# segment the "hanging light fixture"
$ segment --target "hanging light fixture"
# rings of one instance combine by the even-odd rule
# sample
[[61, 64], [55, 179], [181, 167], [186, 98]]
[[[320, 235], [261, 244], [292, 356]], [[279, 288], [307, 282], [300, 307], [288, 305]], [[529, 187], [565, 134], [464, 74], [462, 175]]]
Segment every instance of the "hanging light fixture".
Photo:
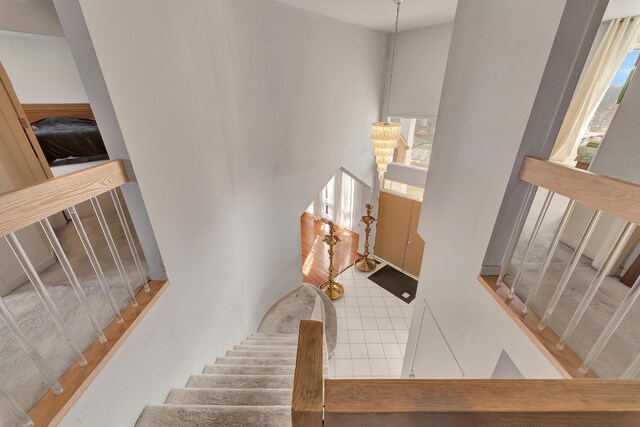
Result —
[[395, 26], [392, 51], [392, 56], [386, 108], [385, 122], [380, 122], [372, 123], [371, 139], [373, 143], [379, 180], [382, 183], [388, 165], [393, 159], [393, 154], [401, 135], [401, 127], [400, 123], [389, 123], [389, 109], [394, 68], [400, 6], [403, 0], [392, 0], [397, 6]]

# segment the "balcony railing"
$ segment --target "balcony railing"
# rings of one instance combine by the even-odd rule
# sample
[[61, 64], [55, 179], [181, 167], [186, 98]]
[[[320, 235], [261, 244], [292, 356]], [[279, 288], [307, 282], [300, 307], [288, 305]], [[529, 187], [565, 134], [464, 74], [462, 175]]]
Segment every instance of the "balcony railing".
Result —
[[[534, 158], [525, 158], [519, 175], [520, 179], [530, 184], [530, 192], [537, 187], [548, 191], [530, 235], [523, 239], [526, 243], [522, 261], [514, 273], [508, 291], [502, 281], [509, 272], [511, 259], [504, 263], [497, 281], [485, 276], [484, 281], [505, 300], [506, 308], [517, 313], [516, 318], [539, 338], [562, 303], [561, 299], [567, 288], [603, 214], [610, 214], [626, 222], [580, 299], [564, 329], [552, 333], [541, 339], [549, 351], [561, 359], [567, 354], [572, 361], [562, 360], [565, 366], [575, 378], [588, 373], [640, 294], [640, 279], [636, 280], [582, 361], [566, 346], [587, 312], [596, 294], [619, 258], [640, 221], [640, 185]], [[548, 270], [578, 203], [594, 209], [589, 221], [565, 266], [564, 270], [545, 309], [538, 315], [531, 312], [533, 302], [540, 297], [539, 291], [543, 283], [548, 283]], [[550, 204], [556, 195], [567, 197], [569, 201], [550, 242], [546, 243], [546, 253], [536, 273], [534, 281], [527, 295], [520, 301], [515, 294], [522, 282], [525, 269], [530, 268], [534, 244], [541, 244], [539, 236], [544, 221], [548, 214]], [[633, 378], [640, 372], [640, 353], [622, 374], [621, 378]], [[509, 244], [513, 256], [513, 249], [520, 239], [520, 235], [513, 235]], [[523, 211], [521, 220], [526, 216]]]
[[[0, 316], [50, 389], [27, 415], [28, 408], [21, 408], [5, 387], [0, 387], [0, 400], [20, 425], [47, 425], [59, 421], [99, 371], [164, 288], [166, 283], [148, 281], [119, 193], [118, 188], [129, 181], [122, 161], [112, 161], [101, 165], [52, 179], [0, 195], [0, 236], [5, 238], [53, 322], [77, 361], [59, 379], [24, 331], [18, 320], [0, 297]], [[68, 280], [94, 334], [96, 340], [85, 349], [80, 346], [66, 321], [65, 313], [60, 310], [16, 234], [20, 230], [34, 224], [40, 226]], [[113, 317], [113, 322], [103, 330], [95, 312], [88, 300], [82, 285], [48, 218], [64, 211], [73, 225]], [[88, 234], [75, 206], [86, 201], [90, 203], [118, 272], [119, 282], [129, 295], [129, 305], [120, 309], [95, 250], [97, 243]], [[116, 214], [129, 251], [127, 258], [133, 259], [137, 278], [131, 281], [121, 255], [122, 247], [118, 247], [113, 237], [113, 225], [107, 221], [102, 206], [106, 193]], [[102, 194], [103, 202], [97, 200]]]

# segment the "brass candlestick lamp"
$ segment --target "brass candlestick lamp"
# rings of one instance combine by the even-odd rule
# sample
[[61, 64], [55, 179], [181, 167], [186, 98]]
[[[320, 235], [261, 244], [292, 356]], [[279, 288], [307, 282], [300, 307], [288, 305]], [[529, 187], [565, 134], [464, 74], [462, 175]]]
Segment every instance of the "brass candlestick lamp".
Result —
[[365, 223], [365, 233], [364, 252], [364, 256], [360, 258], [355, 261], [355, 267], [359, 270], [364, 272], [368, 272], [374, 270], [377, 264], [373, 259], [369, 258], [369, 237], [371, 229], [371, 225], [377, 220], [371, 214], [373, 208], [371, 204], [366, 204], [367, 214], [360, 219]]
[[344, 287], [339, 283], [334, 281], [334, 268], [333, 264], [334, 254], [334, 246], [341, 240], [335, 233], [335, 225], [329, 221], [329, 234], [325, 236], [323, 240], [329, 247], [328, 251], [329, 257], [329, 270], [328, 280], [320, 285], [320, 289], [332, 300], [336, 300], [343, 296], [344, 292]]

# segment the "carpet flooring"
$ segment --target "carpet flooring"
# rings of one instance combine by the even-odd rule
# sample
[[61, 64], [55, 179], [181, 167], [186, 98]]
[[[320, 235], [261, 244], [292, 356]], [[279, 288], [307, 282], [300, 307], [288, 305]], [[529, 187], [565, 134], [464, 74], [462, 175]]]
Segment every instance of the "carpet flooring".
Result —
[[[55, 376], [59, 377], [74, 363], [75, 357], [53, 323], [49, 314], [29, 281], [3, 298], [26, 335], [32, 341]], [[5, 324], [0, 320], [0, 380], [21, 407], [27, 409], [31, 408], [48, 389], [37, 369], [21, 348]], [[61, 267], [58, 262], [40, 275], [57, 308], [63, 314], [63, 321], [82, 350], [95, 340], [95, 333]], [[73, 225], [69, 224], [55, 231], [77, 275], [92, 310], [103, 329], [115, 318], [84, 251]], [[96, 218], [94, 216], [83, 218], [83, 222], [116, 300], [121, 310], [129, 303], [128, 293], [122, 285], [116, 267]], [[137, 289], [141, 286], [140, 279], [116, 215], [106, 217], [128, 275], [129, 282]], [[5, 407], [0, 404], [0, 426], [12, 426], [13, 421]], [[143, 255], [139, 247], [138, 252]]]
[[[137, 422], [135, 427], [169, 427], [180, 426], [195, 427], [214, 426], [227, 427], [244, 426], [248, 427], [269, 426], [285, 427], [291, 425], [291, 398], [300, 320], [311, 319], [323, 320], [327, 329], [327, 313], [323, 297], [310, 285], [303, 285], [274, 305], [265, 316], [260, 325], [259, 332], [252, 335], [210, 365], [206, 365], [201, 373], [190, 377], [184, 388], [171, 390], [163, 405], [150, 405], [145, 408]], [[328, 355], [326, 341], [324, 347], [324, 373], [328, 375]], [[335, 317], [335, 309], [328, 314]]]

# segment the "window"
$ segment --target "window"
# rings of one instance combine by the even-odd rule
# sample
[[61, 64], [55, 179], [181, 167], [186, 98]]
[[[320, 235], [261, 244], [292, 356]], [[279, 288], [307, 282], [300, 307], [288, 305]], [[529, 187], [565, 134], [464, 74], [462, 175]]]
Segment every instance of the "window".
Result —
[[335, 203], [335, 177], [332, 177], [328, 184], [326, 185], [322, 191], [322, 217], [328, 220], [334, 221]]
[[585, 166], [590, 164], [598, 149], [602, 140], [608, 129], [612, 121], [614, 116], [638, 65], [640, 54], [640, 48], [636, 48], [628, 53], [621, 66], [612, 81], [604, 96], [590, 120], [577, 147], [577, 157], [574, 159]]
[[433, 140], [435, 132], [436, 118], [411, 118], [391, 117], [389, 120], [394, 123], [400, 123], [402, 127], [402, 136], [395, 151], [393, 162], [428, 169], [430, 159]]
[[424, 188], [385, 179], [383, 183], [383, 189], [389, 192], [393, 193], [400, 194], [409, 198], [422, 202], [424, 192]]

